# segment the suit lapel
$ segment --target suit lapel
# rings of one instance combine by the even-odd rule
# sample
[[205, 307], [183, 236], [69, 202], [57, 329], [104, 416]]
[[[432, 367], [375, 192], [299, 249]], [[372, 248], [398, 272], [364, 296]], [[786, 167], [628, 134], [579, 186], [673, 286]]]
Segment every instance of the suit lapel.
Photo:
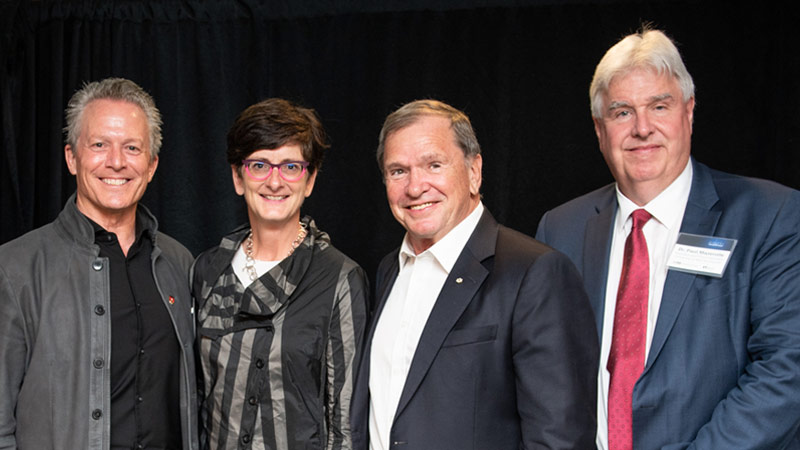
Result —
[[[681, 232], [702, 235], [714, 235], [721, 211], [711, 209], [718, 202], [718, 196], [708, 168], [692, 159], [693, 169], [693, 179], [690, 193], [681, 226]], [[673, 327], [680, 311], [689, 294], [692, 285], [697, 275], [670, 270], [666, 278], [661, 303], [647, 362], [645, 368], [645, 374], [656, 359]]]
[[613, 223], [617, 209], [617, 204], [614, 191], [613, 187], [596, 207], [597, 215], [587, 220], [586, 225], [582, 260], [580, 270], [583, 275], [584, 285], [590, 300], [595, 316], [598, 336], [602, 337], [602, 328], [603, 322], [610, 247], [613, 234]]
[[497, 238], [498, 226], [488, 210], [485, 210], [476, 228], [459, 257], [445, 282], [427, 321], [414, 355], [399, 402], [395, 418], [399, 416], [412, 398], [429, 369], [446, 337], [479, 290], [489, 272], [481, 263], [486, 258], [493, 255]]

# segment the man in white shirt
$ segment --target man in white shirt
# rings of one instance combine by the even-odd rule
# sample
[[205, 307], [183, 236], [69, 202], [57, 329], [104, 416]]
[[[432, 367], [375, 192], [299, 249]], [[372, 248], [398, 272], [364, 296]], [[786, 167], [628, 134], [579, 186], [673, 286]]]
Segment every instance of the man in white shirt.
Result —
[[600, 148], [616, 182], [546, 212], [539, 225], [536, 238], [567, 254], [581, 272], [597, 320], [601, 349], [598, 377], [598, 448], [602, 450], [649, 449], [800, 449], [800, 242], [800, 192], [770, 182], [720, 173], [690, 158], [695, 86], [673, 42], [660, 31], [645, 28], [614, 45], [598, 64], [590, 90], [593, 117]]
[[353, 446], [359, 450], [435, 450], [551, 448], [594, 448], [596, 377], [598, 343], [591, 311], [577, 271], [565, 256], [528, 237], [497, 224], [480, 199], [482, 156], [470, 122], [465, 113], [438, 101], [418, 100], [402, 107], [387, 117], [380, 135], [377, 156], [384, 178], [390, 209], [407, 231], [401, 247], [384, 258], [378, 270], [376, 306], [354, 392], [352, 419]]

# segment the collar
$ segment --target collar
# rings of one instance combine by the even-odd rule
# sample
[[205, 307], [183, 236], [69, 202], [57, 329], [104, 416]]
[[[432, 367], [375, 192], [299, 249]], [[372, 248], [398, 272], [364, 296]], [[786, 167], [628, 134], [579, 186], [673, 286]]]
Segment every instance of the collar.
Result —
[[418, 255], [415, 254], [409, 240], [408, 233], [404, 237], [398, 257], [400, 270], [402, 270], [410, 257], [418, 257], [429, 254], [435, 258], [448, 274], [451, 270], [477, 225], [485, 209], [481, 201], [476, 208], [465, 218], [441, 239], [432, 246]]
[[[103, 227], [91, 219], [84, 215], [91, 225], [94, 231], [95, 239], [95, 244], [98, 240], [109, 241], [116, 238], [116, 234], [108, 231]], [[145, 234], [146, 224], [145, 217], [137, 212], [135, 222], [134, 243], [132, 247], [141, 241], [142, 236]], [[84, 214], [79, 211], [82, 216]]]
[[[210, 311], [209, 315], [219, 316], [214, 320], [207, 320], [202, 324], [199, 332], [206, 336], [217, 337], [230, 332], [254, 327], [258, 323], [270, 319], [280, 309], [286, 305], [310, 268], [316, 254], [330, 247], [330, 239], [328, 234], [318, 228], [311, 217], [306, 216], [301, 219], [307, 226], [307, 234], [303, 241], [291, 255], [287, 257], [244, 289], [240, 298], [236, 300], [236, 307], [221, 303], [227, 294], [220, 296], [212, 296], [206, 300], [215, 305]], [[229, 283], [229, 280], [236, 280], [230, 262], [241, 243], [250, 232], [250, 224], [246, 223], [224, 237], [210, 266], [211, 270], [205, 279], [215, 283], [224, 275], [223, 283]]]
[[[69, 197], [62, 211], [57, 218], [55, 222], [57, 226], [61, 228], [78, 243], [89, 246], [94, 245], [96, 232], [93, 222], [80, 212], [77, 207], [76, 202], [76, 192]], [[158, 222], [152, 214], [143, 204], [139, 203], [136, 210], [136, 229], [137, 239], [144, 231], [148, 234], [155, 246], [158, 226]]]
[[682, 172], [671, 184], [652, 200], [641, 208], [619, 191], [618, 184], [615, 188], [617, 201], [619, 207], [616, 222], [617, 229], [624, 228], [628, 222], [628, 218], [634, 210], [644, 208], [654, 218], [668, 229], [680, 226], [682, 219], [684, 208], [688, 200], [693, 176], [693, 168], [690, 160]]
[[[251, 230], [250, 222], [246, 222], [237, 227], [227, 235], [223, 236], [218, 247], [224, 255], [223, 266], [228, 264], [233, 255], [239, 248], [248, 236]], [[306, 225], [307, 233], [306, 237], [300, 244], [293, 254], [303, 248], [310, 248], [317, 247], [321, 250], [323, 250], [332, 243], [328, 234], [317, 227], [315, 221], [310, 216], [306, 215], [300, 219], [302, 223]]]

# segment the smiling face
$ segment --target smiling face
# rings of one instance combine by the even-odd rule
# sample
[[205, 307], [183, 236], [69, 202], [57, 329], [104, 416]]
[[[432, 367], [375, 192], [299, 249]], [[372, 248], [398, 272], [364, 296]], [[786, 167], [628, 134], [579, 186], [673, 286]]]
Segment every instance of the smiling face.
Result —
[[157, 168], [158, 158], [151, 158], [148, 123], [144, 112], [139, 106], [125, 101], [105, 99], [89, 102], [82, 114], [80, 121], [80, 133], [74, 147], [65, 145], [65, 157], [70, 173], [76, 176], [77, 188], [76, 205], [81, 212], [101, 225], [128, 215], [135, 215], [136, 205], [143, 195]]
[[[245, 169], [234, 165], [231, 170], [236, 193], [242, 195], [247, 203], [249, 220], [253, 228], [260, 226], [270, 228], [281, 228], [285, 226], [296, 228], [300, 217], [300, 209], [304, 199], [312, 193], [317, 171], [310, 175], [307, 171], [298, 181], [288, 182], [281, 177], [277, 168], [273, 168], [271, 173], [267, 179], [260, 181], [253, 180], [247, 173]], [[274, 164], [278, 164], [292, 161], [304, 161], [300, 146], [293, 144], [289, 144], [273, 150], [258, 150], [247, 156], [247, 160], [260, 160]]]
[[393, 214], [408, 232], [410, 242], [416, 253], [420, 253], [436, 243], [473, 211], [480, 201], [479, 189], [481, 184], [482, 160], [480, 154], [467, 161], [462, 150], [458, 147], [448, 118], [436, 116], [423, 116], [414, 123], [391, 134], [386, 138], [383, 169], [388, 201]]
[[604, 97], [603, 117], [594, 121], [601, 151], [622, 193], [640, 206], [646, 204], [672, 183], [684, 169], [690, 158], [690, 152], [694, 98], [684, 101], [681, 90], [675, 79], [668, 75], [645, 69], [636, 69], [613, 78]]

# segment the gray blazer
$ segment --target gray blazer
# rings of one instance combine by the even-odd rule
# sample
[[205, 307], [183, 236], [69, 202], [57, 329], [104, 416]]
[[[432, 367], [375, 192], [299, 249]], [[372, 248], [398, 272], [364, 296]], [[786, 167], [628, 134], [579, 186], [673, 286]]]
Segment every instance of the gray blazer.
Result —
[[[110, 445], [110, 363], [96, 369], [92, 362], [99, 358], [111, 361], [111, 326], [108, 260], [99, 256], [99, 247], [94, 244], [94, 231], [89, 221], [77, 211], [74, 194], [55, 221], [0, 247], [0, 449], [72, 449], [107, 450]], [[197, 408], [193, 344], [194, 337], [192, 299], [189, 291], [188, 270], [192, 262], [192, 255], [176, 240], [156, 231], [156, 219], [140, 204], [137, 213], [142, 215], [154, 240], [152, 263], [154, 279], [171, 317], [182, 352], [180, 385], [181, 417], [184, 450], [198, 449], [196, 412]]]

